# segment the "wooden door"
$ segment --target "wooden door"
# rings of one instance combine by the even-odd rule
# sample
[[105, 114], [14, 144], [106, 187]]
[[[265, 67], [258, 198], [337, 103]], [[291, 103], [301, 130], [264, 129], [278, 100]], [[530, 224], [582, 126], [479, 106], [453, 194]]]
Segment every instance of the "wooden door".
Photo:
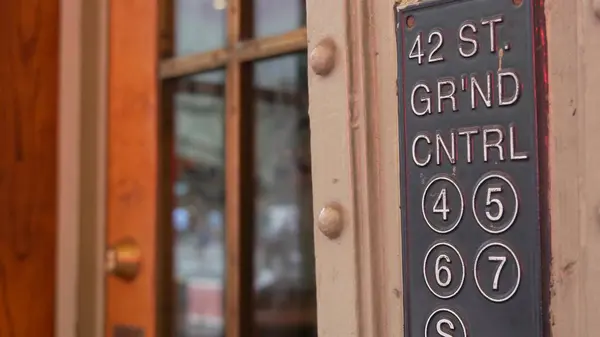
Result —
[[59, 164], [59, 97], [60, 73], [58, 67], [60, 56], [59, 30], [61, 14], [58, 1], [41, 1], [0, 2], [0, 38], [2, 45], [0, 52], [0, 134], [0, 257], [0, 336], [55, 336], [55, 309], [60, 301], [56, 293], [59, 265], [57, 261], [57, 243], [59, 239], [59, 204], [57, 196], [59, 192], [58, 168]]
[[[284, 336], [290, 332], [313, 337], [316, 323], [312, 231], [312, 201], [310, 173], [307, 100], [305, 2], [296, 0], [276, 1], [180, 1], [135, 1], [111, 1], [109, 8], [109, 49], [107, 159], [107, 235], [106, 336], [203, 336], [251, 337], [259, 330], [274, 336]], [[292, 299], [278, 306], [271, 305], [281, 288], [265, 289], [254, 274], [261, 271], [257, 257], [272, 256], [268, 249], [282, 249], [281, 243], [260, 246], [262, 229], [253, 225], [265, 217], [263, 205], [272, 206], [273, 201], [284, 202], [275, 211], [292, 215], [297, 223], [303, 223], [302, 238], [295, 238], [306, 259], [296, 267], [300, 272], [299, 289], [283, 281], [283, 288]], [[199, 269], [218, 260], [216, 275], [182, 280], [176, 268], [178, 254], [187, 254], [198, 246], [206, 247], [205, 239], [216, 235], [223, 247], [211, 250], [211, 256]], [[204, 221], [217, 223], [215, 229], [180, 238], [178, 232], [192, 232], [190, 221], [180, 227], [178, 217], [197, 218], [198, 212]], [[292, 133], [281, 144], [256, 135], [265, 128], [275, 132], [279, 126]], [[189, 40], [191, 35], [212, 42], [209, 47], [192, 44], [182, 51], [175, 46], [175, 39]], [[193, 33], [179, 38], [174, 27], [181, 13], [192, 13], [185, 18]], [[276, 17], [268, 9], [277, 3], [278, 27], [253, 24]], [[279, 86], [269, 82], [273, 74], [285, 74], [291, 81]], [[208, 109], [201, 118], [191, 118], [181, 104], [191, 109]], [[265, 198], [257, 194], [259, 184], [263, 193], [273, 187], [289, 186]], [[277, 122], [265, 121], [264, 106], [278, 113]], [[181, 175], [194, 175], [194, 184], [181, 187], [178, 182]], [[275, 163], [265, 169], [258, 162]], [[194, 242], [183, 248], [179, 240]], [[191, 195], [179, 189], [200, 191]], [[285, 171], [273, 166], [282, 162]], [[182, 315], [181, 306], [190, 309]], [[273, 144], [273, 151], [262, 150]], [[299, 215], [289, 210], [291, 204]], [[200, 96], [190, 100], [189, 94]]]
[[[134, 240], [139, 247], [142, 258], [139, 273], [132, 281], [116, 277], [108, 277], [106, 283], [106, 336], [119, 336], [118, 332], [130, 329], [141, 332], [140, 336], [156, 337], [158, 284], [156, 278], [157, 263], [158, 186], [159, 157], [158, 148], [159, 123], [158, 108], [158, 5], [156, 1], [133, 0], [133, 1], [109, 1], [109, 48], [107, 154], [107, 220], [106, 242], [108, 246], [127, 240]], [[138, 336], [137, 334], [126, 334], [123, 336]]]

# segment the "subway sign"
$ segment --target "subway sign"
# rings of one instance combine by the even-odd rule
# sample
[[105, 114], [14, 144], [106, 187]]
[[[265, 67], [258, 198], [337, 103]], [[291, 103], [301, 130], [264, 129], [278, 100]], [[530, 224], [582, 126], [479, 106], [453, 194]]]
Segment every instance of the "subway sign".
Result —
[[539, 117], [544, 114], [541, 96], [545, 86], [540, 75], [540, 58], [535, 5], [529, 0], [443, 0], [396, 8], [398, 68], [400, 163], [405, 337], [450, 337], [542, 337], [545, 327], [544, 231], [547, 227], [540, 169], [542, 141]]

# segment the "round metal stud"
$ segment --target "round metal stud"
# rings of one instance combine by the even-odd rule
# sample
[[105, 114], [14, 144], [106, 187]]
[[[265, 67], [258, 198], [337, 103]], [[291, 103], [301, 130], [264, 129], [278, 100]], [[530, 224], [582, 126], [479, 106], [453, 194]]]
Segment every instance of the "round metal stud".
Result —
[[592, 3], [593, 10], [596, 17], [596, 18], [600, 19], [600, 0], [593, 0]]
[[311, 52], [310, 55], [310, 60], [309, 62], [312, 69], [317, 75], [324, 76], [328, 75], [333, 69], [335, 65], [336, 53], [336, 47], [334, 41], [330, 38], [325, 38], [319, 42]]
[[333, 203], [322, 208], [318, 216], [318, 226], [321, 232], [330, 239], [335, 239], [341, 234], [343, 227], [342, 211], [340, 205]]

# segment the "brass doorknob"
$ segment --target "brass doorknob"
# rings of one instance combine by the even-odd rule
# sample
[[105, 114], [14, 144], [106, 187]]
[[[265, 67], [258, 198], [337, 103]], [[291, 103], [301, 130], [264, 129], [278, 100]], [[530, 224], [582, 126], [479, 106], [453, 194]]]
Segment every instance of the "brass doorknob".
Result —
[[105, 264], [106, 272], [119, 278], [126, 281], [131, 281], [135, 279], [139, 273], [141, 262], [141, 250], [135, 240], [131, 238], [125, 238], [112, 245], [106, 250], [105, 257]]

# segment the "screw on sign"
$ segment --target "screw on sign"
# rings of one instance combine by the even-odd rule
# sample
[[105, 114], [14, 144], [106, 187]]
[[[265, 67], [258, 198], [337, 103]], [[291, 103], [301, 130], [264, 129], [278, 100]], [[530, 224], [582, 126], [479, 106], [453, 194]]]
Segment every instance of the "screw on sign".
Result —
[[541, 229], [537, 114], [538, 110], [534, 41], [537, 37], [532, 18], [537, 10], [531, 0], [434, 0], [408, 6], [398, 5], [396, 12], [397, 25], [400, 141], [401, 197], [405, 318], [405, 336], [434, 336], [543, 337], [546, 305], [542, 298]]

